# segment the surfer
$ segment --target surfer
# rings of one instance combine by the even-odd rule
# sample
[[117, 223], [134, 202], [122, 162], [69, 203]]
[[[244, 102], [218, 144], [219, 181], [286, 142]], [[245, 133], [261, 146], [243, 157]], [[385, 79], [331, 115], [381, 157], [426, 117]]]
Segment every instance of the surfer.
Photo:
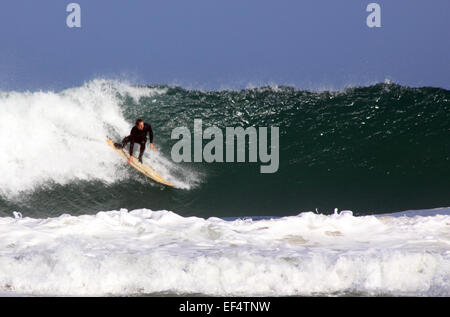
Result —
[[126, 137], [122, 140], [122, 144], [118, 143], [114, 143], [117, 148], [124, 148], [130, 142], [130, 146], [129, 150], [130, 156], [127, 163], [130, 163], [133, 152], [134, 147], [134, 143], [140, 144], [139, 162], [142, 163], [142, 157], [145, 150], [145, 144], [147, 140], [146, 134], [149, 133], [150, 141], [150, 147], [155, 150], [153, 143], [153, 132], [149, 123], [145, 123], [142, 119], [138, 118], [135, 125], [131, 130], [130, 135]]

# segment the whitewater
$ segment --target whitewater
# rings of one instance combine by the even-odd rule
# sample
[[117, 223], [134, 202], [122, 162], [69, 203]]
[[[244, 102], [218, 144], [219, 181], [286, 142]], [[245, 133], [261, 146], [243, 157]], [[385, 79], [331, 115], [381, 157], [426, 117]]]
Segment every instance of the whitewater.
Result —
[[148, 209], [103, 211], [93, 215], [73, 216], [66, 214], [54, 218], [38, 219], [23, 216], [16, 212], [13, 217], [0, 217], [0, 293], [21, 295], [98, 296], [199, 294], [225, 296], [300, 296], [318, 295], [423, 296], [450, 296], [450, 208], [435, 209], [377, 216], [354, 216], [350, 210], [327, 215], [305, 212], [296, 216], [260, 219], [245, 218], [234, 219], [183, 217], [167, 210], [153, 211]]
[[[95, 80], [80, 87], [68, 89], [61, 92], [0, 92], [0, 135], [5, 136], [0, 139], [0, 148], [6, 149], [0, 152], [0, 194], [11, 199], [23, 193], [54, 184], [66, 185], [74, 181], [97, 180], [107, 184], [119, 181], [129, 177], [119, 157], [105, 145], [107, 136], [125, 137], [133, 126], [125, 120], [123, 111], [120, 107], [120, 93], [136, 101], [143, 96], [148, 97], [164, 93], [164, 89], [156, 89], [141, 88], [118, 82], [102, 80]], [[173, 177], [171, 173], [177, 167], [155, 150], [150, 157], [148, 150], [145, 155], [150, 163], [180, 188], [189, 188], [189, 184]]]

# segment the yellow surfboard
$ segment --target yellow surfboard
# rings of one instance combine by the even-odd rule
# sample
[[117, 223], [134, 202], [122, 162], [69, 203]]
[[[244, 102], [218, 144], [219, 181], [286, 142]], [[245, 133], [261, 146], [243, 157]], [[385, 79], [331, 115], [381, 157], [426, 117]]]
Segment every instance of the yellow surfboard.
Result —
[[[130, 165], [140, 172], [146, 176], [159, 183], [164, 184], [164, 185], [173, 187], [174, 185], [166, 181], [155, 171], [145, 164], [138, 161], [138, 159], [132, 156], [132, 159], [129, 165]], [[107, 140], [108, 145], [114, 149], [117, 153], [127, 161], [129, 161], [128, 160], [130, 156], [128, 152], [123, 149], [119, 149], [114, 146], [114, 142], [112, 140], [108, 139]]]

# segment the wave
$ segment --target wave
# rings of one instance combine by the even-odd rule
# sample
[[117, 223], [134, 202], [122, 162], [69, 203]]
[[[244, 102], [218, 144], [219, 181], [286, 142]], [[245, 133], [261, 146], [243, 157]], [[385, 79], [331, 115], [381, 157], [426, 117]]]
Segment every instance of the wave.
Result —
[[350, 210], [328, 215], [305, 212], [294, 216], [259, 219], [243, 218], [228, 220], [216, 218], [183, 217], [167, 210], [153, 211], [148, 209], [103, 211], [92, 215], [73, 216], [68, 214], [44, 219], [16, 216], [0, 218], [0, 293], [34, 295], [116, 295], [191, 294], [246, 296], [327, 295], [363, 294], [368, 295], [450, 296], [450, 238], [449, 233], [450, 207], [437, 210], [422, 210], [413, 215], [354, 216]]
[[[138, 86], [116, 81], [97, 79], [80, 86], [58, 92], [0, 92], [0, 176], [0, 215], [9, 215], [13, 209], [34, 217], [54, 216], [66, 213], [77, 215], [105, 210], [149, 208], [153, 210], [168, 209], [183, 215], [230, 217], [256, 215], [280, 216], [297, 214], [299, 210], [331, 210], [336, 206], [363, 214], [383, 213], [401, 210], [430, 208], [450, 205], [449, 195], [450, 121], [450, 91], [430, 87], [410, 88], [388, 82], [362, 87], [353, 87], [337, 91], [306, 91], [284, 86], [253, 87], [237, 90], [203, 91], [164, 85]], [[280, 127], [279, 168], [274, 174], [259, 174], [260, 163], [174, 163], [171, 159], [171, 148], [177, 140], [171, 140], [172, 129], [186, 126], [192, 131], [194, 119], [202, 119], [203, 127], [215, 126], [222, 130], [228, 127]], [[128, 134], [137, 116], [153, 126], [157, 151], [146, 150], [144, 160], [178, 187], [174, 191], [161, 187], [126, 166], [104, 141], [107, 135], [118, 141]]]

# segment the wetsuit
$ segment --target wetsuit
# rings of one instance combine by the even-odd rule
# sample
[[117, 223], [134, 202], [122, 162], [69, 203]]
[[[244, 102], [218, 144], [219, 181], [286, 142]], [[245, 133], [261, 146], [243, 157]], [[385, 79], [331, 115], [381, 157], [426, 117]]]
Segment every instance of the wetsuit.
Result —
[[130, 147], [129, 152], [131, 157], [132, 156], [134, 147], [134, 143], [138, 143], [140, 144], [140, 148], [139, 161], [142, 162], [142, 158], [145, 148], [145, 144], [147, 140], [147, 136], [146, 138], [147, 133], [149, 133], [150, 139], [150, 143], [153, 143], [153, 133], [152, 129], [150, 125], [144, 122], [144, 126], [143, 130], [139, 130], [136, 125], [132, 129], [129, 136], [125, 137], [122, 141], [122, 147], [123, 147], [127, 146], [125, 145], [130, 142]]

